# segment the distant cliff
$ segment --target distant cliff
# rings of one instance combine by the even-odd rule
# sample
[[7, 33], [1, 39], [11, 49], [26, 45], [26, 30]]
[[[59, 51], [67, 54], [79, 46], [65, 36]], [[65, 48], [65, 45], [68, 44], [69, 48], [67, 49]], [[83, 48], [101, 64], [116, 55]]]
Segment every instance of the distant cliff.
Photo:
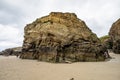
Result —
[[4, 50], [0, 52], [0, 55], [9, 56], [14, 55], [15, 56], [19, 56], [22, 52], [22, 47], [16, 47], [14, 48], [9, 48]]
[[73, 13], [67, 13], [55, 12], [51, 12], [49, 15], [38, 19], [32, 23], [27, 25], [26, 26], [24, 30], [25, 35], [24, 36], [23, 48], [22, 53], [20, 57], [24, 59], [37, 59], [41, 61], [54, 62], [64, 62], [68, 61], [72, 62], [81, 61], [99, 61], [104, 60], [104, 52], [107, 50], [101, 44], [99, 39], [98, 38], [87, 26], [84, 21], [81, 20], [77, 18], [77, 16]]
[[112, 49], [112, 43], [109, 35], [105, 35], [105, 36], [100, 37], [101, 43], [108, 49]]
[[111, 28], [109, 33], [110, 39], [112, 43], [112, 48], [115, 53], [119, 53], [120, 55], [120, 19], [119, 19], [115, 22], [114, 22]]

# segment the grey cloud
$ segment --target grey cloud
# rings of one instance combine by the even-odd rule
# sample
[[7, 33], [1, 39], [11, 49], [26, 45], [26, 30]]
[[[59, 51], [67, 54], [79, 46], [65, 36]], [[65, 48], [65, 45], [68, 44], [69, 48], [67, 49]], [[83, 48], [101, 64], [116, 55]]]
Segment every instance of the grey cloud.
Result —
[[8, 24], [19, 23], [23, 17], [22, 18], [23, 14], [24, 13], [20, 10], [21, 9], [17, 7], [9, 4], [7, 3], [3, 0], [1, 0], [0, 3], [0, 23], [4, 24]]

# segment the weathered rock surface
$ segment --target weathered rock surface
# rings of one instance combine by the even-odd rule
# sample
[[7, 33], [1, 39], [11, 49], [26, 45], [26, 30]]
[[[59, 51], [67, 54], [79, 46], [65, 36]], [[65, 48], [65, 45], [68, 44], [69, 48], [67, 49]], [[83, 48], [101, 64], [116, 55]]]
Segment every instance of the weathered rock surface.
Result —
[[84, 21], [81, 20], [77, 18], [77, 16], [73, 13], [65, 13], [57, 12], [53, 12], [49, 14], [49, 15], [38, 19], [32, 23], [27, 25], [24, 30], [25, 31], [23, 47], [22, 53], [20, 57], [24, 59], [37, 59], [41, 61], [56, 62], [67, 62], [84, 61], [94, 61], [98, 60], [99, 61], [104, 60], [104, 52], [107, 50], [101, 45], [100, 41], [96, 35], [97, 34], [92, 33], [92, 32], [87, 26]]
[[11, 55], [16, 55], [17, 56], [21, 54], [22, 52], [22, 47], [17, 47], [13, 48], [9, 48], [4, 50], [0, 52], [0, 55], [10, 56]]
[[111, 28], [109, 33], [111, 40], [112, 44], [112, 48], [115, 53], [119, 53], [120, 55], [120, 19], [119, 19], [115, 22], [114, 22]]
[[105, 36], [100, 37], [100, 40], [103, 46], [104, 46], [108, 49], [112, 49], [112, 43], [109, 35], [105, 35]]

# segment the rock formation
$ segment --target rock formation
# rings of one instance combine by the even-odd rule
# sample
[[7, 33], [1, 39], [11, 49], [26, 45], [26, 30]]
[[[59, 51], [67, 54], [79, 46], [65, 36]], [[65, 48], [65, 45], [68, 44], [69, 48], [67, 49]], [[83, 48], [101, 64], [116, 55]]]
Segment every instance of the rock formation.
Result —
[[120, 55], [120, 19], [119, 19], [115, 22], [114, 22], [111, 28], [109, 33], [111, 40], [112, 44], [112, 48], [115, 53], [119, 53]]
[[77, 18], [77, 16], [73, 13], [67, 13], [55, 12], [51, 12], [49, 15], [38, 19], [32, 23], [27, 25], [26, 26], [24, 30], [25, 31], [22, 54], [21, 55], [20, 57], [24, 59], [37, 59], [41, 61], [54, 62], [64, 62], [71, 61], [69, 62], [84, 61], [94, 61], [98, 60], [99, 61], [104, 60], [104, 52], [107, 50], [101, 45], [100, 41], [96, 35], [97, 34], [92, 33], [92, 32], [87, 26], [84, 21], [81, 20]]
[[100, 40], [102, 44], [103, 45], [108, 49], [112, 49], [112, 43], [109, 35], [105, 35], [105, 36], [100, 37]]
[[8, 56], [13, 55], [17, 56], [21, 54], [22, 52], [22, 47], [16, 47], [14, 48], [9, 48], [4, 50], [0, 52], [0, 55]]

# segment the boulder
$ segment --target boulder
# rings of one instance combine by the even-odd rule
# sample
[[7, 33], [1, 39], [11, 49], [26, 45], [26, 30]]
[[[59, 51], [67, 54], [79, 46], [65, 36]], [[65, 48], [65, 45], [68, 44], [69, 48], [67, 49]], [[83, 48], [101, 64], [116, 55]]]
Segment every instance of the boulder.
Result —
[[24, 31], [24, 40], [22, 48], [22, 53], [20, 57], [20, 58], [25, 59], [36, 59], [41, 61], [54, 62], [68, 62], [85, 61], [103, 61], [104, 59], [104, 52], [106, 51], [106, 47], [105, 49], [104, 46], [101, 45], [100, 41], [96, 35], [89, 29], [85, 23], [85, 22], [80, 19], [77, 18], [76, 14], [72, 13], [53, 12], [50, 13], [50, 14], [41, 18], [39, 18], [32, 23], [29, 24], [25, 26]]
[[120, 19], [117, 20], [117, 21], [113, 23], [111, 28], [109, 32], [110, 39], [112, 43], [112, 48], [114, 52], [120, 54]]

